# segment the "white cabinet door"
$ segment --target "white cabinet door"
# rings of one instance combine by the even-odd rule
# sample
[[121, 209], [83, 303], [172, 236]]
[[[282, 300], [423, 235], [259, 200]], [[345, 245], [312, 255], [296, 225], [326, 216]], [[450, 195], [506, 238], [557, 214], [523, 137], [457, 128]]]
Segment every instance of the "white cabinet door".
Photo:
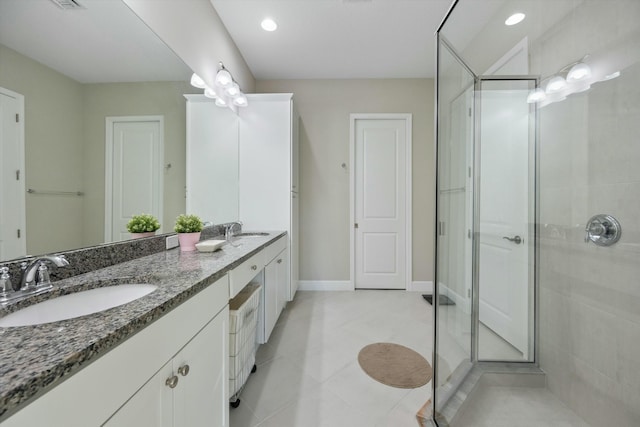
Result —
[[287, 302], [289, 295], [289, 274], [288, 251], [285, 249], [272, 261], [276, 263], [276, 272], [277, 294], [276, 317], [280, 317], [279, 316]]
[[[166, 364], [130, 399], [102, 426], [108, 427], [228, 427], [228, 348], [229, 332], [228, 327], [229, 315], [227, 307], [212, 320], [171, 360]], [[166, 382], [172, 379], [176, 382], [170, 387]]]
[[197, 335], [183, 349], [173, 360], [174, 371], [180, 380], [174, 390], [174, 427], [188, 426], [227, 427], [228, 423], [228, 366], [229, 318], [228, 308], [225, 308]]
[[172, 390], [166, 384], [167, 379], [173, 376], [172, 362], [168, 362], [129, 400], [106, 422], [102, 425], [106, 427], [173, 427], [173, 401]]
[[267, 265], [264, 270], [264, 342], [268, 341], [271, 333], [277, 321], [278, 315], [278, 288], [277, 284], [278, 270], [276, 259]]

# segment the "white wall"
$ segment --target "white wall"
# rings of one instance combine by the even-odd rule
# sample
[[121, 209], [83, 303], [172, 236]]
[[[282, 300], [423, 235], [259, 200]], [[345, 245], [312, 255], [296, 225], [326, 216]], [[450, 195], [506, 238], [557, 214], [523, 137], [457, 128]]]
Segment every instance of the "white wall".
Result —
[[[554, 28], [533, 47], [531, 58], [543, 66], [558, 67], [590, 52], [593, 56], [592, 66], [603, 60], [611, 66], [610, 53], [622, 50], [621, 76], [613, 80], [594, 84], [589, 91], [571, 96], [566, 100], [540, 109], [540, 221], [542, 225], [540, 272], [540, 366], [546, 371], [549, 388], [571, 408], [593, 425], [630, 426], [640, 425], [640, 370], [637, 365], [640, 358], [640, 289], [638, 285], [640, 249], [640, 145], [637, 140], [640, 129], [640, 33], [637, 21], [625, 17], [640, 17], [640, 2], [619, 1], [585, 2], [560, 26]], [[619, 220], [623, 230], [621, 240], [613, 246], [604, 248], [584, 243], [584, 229], [588, 218], [599, 213], [611, 214]]]
[[434, 92], [432, 79], [369, 80], [295, 80], [257, 81], [257, 91], [261, 93], [292, 92], [301, 118], [300, 135], [300, 279], [316, 281], [348, 281], [350, 276], [349, 263], [349, 237], [352, 227], [349, 221], [349, 171], [340, 166], [344, 163], [349, 165], [349, 113], [413, 113], [413, 119], [413, 281], [433, 281], [433, 276], [434, 170], [433, 116]]

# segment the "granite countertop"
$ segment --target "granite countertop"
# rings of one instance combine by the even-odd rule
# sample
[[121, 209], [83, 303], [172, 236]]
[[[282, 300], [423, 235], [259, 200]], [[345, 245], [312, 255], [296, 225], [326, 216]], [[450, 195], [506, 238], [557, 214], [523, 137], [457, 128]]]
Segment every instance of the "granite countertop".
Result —
[[[94, 314], [47, 324], [20, 327], [0, 328], [0, 422], [14, 413], [24, 403], [42, 394], [113, 348], [214, 282], [248, 258], [287, 233], [283, 232], [271, 232], [266, 236], [238, 237], [231, 246], [228, 242], [218, 251], [209, 253], [191, 252], [180, 252], [179, 248], [161, 252], [55, 282], [51, 296], [98, 287], [127, 283], [151, 283], [158, 286], [157, 290], [135, 301]], [[34, 302], [20, 302], [0, 309], [0, 317], [14, 310]], [[49, 296], [38, 296], [36, 300], [46, 300]]]

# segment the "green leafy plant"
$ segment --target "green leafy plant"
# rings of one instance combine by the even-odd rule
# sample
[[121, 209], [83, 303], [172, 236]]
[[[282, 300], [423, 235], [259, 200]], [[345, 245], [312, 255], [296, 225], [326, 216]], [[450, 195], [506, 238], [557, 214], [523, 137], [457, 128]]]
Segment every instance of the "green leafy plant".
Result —
[[174, 231], [178, 233], [190, 233], [199, 232], [203, 229], [203, 224], [200, 218], [196, 215], [192, 215], [180, 214], [176, 219]]
[[160, 223], [157, 218], [152, 215], [143, 213], [139, 215], [134, 215], [128, 223], [127, 226], [127, 230], [131, 233], [137, 233], [152, 232], [156, 231], [161, 227]]

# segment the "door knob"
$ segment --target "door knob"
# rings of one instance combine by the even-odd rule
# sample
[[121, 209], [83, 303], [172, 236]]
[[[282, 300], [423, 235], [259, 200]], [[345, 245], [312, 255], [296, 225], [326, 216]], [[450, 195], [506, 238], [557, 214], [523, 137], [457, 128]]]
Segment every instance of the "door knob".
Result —
[[523, 242], [523, 239], [519, 236], [517, 235], [513, 237], [504, 236], [503, 238], [516, 244], [519, 244]]

